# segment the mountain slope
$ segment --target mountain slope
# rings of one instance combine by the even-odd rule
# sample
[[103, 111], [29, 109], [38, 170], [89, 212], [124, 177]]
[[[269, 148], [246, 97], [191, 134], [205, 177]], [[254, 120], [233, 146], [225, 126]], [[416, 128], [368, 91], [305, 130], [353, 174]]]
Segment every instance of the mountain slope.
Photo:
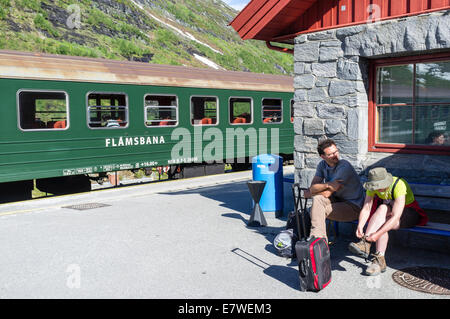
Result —
[[101, 0], [93, 1], [81, 0], [77, 2], [62, 0], [0, 0], [0, 49], [53, 53], [58, 54], [132, 60], [161, 64], [183, 65], [276, 74], [293, 74], [293, 61], [290, 55], [270, 50], [260, 41], [242, 41], [234, 30], [227, 24], [239, 13], [219, 0]]

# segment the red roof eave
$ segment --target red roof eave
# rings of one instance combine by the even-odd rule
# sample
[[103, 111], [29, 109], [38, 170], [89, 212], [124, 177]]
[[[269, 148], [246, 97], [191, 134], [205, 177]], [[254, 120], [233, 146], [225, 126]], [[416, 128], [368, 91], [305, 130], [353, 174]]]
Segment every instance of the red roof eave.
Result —
[[[269, 41], [275, 36], [281, 35], [278, 33], [297, 17], [301, 16], [316, 0], [252, 0], [235, 18], [230, 24], [243, 40], [250, 39], [255, 39]], [[270, 26], [272, 22], [280, 17], [283, 18], [283, 22], [277, 24], [274, 28]]]

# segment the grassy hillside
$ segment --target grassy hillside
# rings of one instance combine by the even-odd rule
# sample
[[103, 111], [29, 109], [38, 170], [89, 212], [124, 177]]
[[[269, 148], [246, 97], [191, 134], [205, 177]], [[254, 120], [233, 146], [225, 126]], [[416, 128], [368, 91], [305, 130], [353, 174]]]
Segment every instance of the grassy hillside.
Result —
[[133, 60], [159, 64], [185, 65], [199, 67], [211, 67], [214, 63], [223, 69], [276, 74], [293, 74], [293, 60], [291, 55], [268, 50], [262, 41], [242, 41], [234, 30], [228, 25], [238, 12], [218, 0], [104, 0], [92, 1], [42, 0], [0, 0], [0, 49], [5, 49], [124, 60]]

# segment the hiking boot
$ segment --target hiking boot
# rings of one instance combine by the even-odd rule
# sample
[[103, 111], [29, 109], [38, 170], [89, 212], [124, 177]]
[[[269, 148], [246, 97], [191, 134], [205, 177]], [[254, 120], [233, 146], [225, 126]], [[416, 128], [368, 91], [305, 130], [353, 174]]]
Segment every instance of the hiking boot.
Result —
[[370, 252], [371, 242], [368, 242], [362, 239], [357, 243], [350, 243], [348, 247], [349, 250], [354, 254], [360, 257], [368, 259]]
[[380, 274], [381, 273], [386, 271], [386, 264], [385, 257], [380, 255], [378, 253], [374, 254], [372, 254], [373, 258], [372, 260], [372, 264], [367, 267], [365, 274], [369, 276], [375, 276]]

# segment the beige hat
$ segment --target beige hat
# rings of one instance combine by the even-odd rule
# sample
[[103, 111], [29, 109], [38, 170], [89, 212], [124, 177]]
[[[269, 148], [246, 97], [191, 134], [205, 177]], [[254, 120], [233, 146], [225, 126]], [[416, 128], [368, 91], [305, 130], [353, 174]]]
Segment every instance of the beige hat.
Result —
[[368, 181], [363, 185], [365, 189], [373, 191], [376, 190], [380, 189], [384, 189], [388, 187], [392, 184], [393, 180], [393, 178], [391, 174], [387, 172], [385, 168], [383, 167], [372, 168], [368, 173]]

